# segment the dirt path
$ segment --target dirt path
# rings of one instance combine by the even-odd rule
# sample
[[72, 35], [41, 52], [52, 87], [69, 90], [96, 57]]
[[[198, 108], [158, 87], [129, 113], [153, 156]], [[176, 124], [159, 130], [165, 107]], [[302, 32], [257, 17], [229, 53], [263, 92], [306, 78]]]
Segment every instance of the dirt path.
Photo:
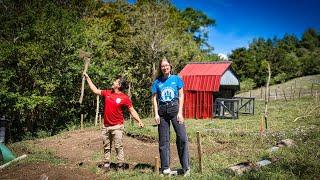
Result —
[[[49, 138], [33, 141], [33, 144], [37, 147], [49, 151], [53, 151], [55, 156], [66, 160], [67, 164], [64, 166], [54, 166], [44, 163], [31, 164], [25, 163], [20, 163], [16, 166], [9, 169], [0, 171], [1, 176], [5, 178], [28, 179], [37, 179], [42, 175], [52, 177], [49, 179], [98, 179], [106, 178], [108, 174], [90, 172], [87, 167], [98, 166], [102, 161], [103, 156], [102, 141], [100, 137], [100, 130], [94, 129], [87, 129], [84, 131], [76, 131], [68, 132]], [[125, 161], [129, 164], [129, 168], [136, 168], [134, 167], [144, 165], [150, 168], [151, 172], [154, 165], [155, 157], [159, 157], [158, 148], [158, 144], [156, 143], [145, 142], [125, 135], [124, 140]], [[179, 161], [176, 149], [175, 144], [171, 144], [171, 167], [179, 167]], [[196, 146], [193, 144], [189, 144], [190, 150], [190, 156], [192, 157], [196, 156]], [[112, 156], [115, 160], [115, 150], [112, 148]], [[77, 177], [72, 175], [77, 174]]]

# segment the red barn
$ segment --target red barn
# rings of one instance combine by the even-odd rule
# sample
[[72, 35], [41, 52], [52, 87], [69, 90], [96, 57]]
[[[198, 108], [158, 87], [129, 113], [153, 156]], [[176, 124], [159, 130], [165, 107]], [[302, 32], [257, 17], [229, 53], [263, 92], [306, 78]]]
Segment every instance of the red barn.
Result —
[[231, 61], [221, 61], [219, 62], [206, 62], [190, 63], [185, 66], [179, 74], [184, 82], [184, 117], [187, 118], [204, 119], [213, 117], [214, 107], [214, 103], [216, 98], [232, 98], [237, 90], [241, 87], [238, 79], [235, 74], [231, 68]]

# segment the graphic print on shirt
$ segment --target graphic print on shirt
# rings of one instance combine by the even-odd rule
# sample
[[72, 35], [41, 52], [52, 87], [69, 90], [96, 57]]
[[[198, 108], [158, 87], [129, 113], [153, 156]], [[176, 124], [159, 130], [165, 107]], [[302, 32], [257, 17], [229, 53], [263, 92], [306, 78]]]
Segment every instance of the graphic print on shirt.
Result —
[[118, 105], [121, 101], [121, 99], [119, 98], [118, 99], [117, 97], [116, 102]]
[[171, 101], [174, 97], [174, 89], [171, 87], [165, 87], [161, 92], [161, 98], [165, 101]]

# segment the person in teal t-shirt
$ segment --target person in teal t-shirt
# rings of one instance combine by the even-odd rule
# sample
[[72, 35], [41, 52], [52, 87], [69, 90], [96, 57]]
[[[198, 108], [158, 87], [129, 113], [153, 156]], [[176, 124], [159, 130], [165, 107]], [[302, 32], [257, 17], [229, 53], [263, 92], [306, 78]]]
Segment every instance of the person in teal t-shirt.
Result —
[[159, 149], [161, 164], [161, 172], [164, 174], [171, 174], [170, 165], [170, 124], [172, 123], [174, 129], [176, 133], [176, 144], [180, 161], [182, 168], [182, 172], [185, 176], [190, 174], [189, 154], [188, 145], [188, 139], [184, 123], [183, 112], [183, 107], [184, 99], [183, 88], [184, 84], [182, 80], [179, 76], [172, 74], [172, 66], [170, 62], [164, 57], [159, 63], [159, 70], [158, 68], [159, 75], [153, 83], [151, 90], [152, 94], [152, 99], [154, 107], [155, 115], [155, 120], [158, 125], [159, 145]]

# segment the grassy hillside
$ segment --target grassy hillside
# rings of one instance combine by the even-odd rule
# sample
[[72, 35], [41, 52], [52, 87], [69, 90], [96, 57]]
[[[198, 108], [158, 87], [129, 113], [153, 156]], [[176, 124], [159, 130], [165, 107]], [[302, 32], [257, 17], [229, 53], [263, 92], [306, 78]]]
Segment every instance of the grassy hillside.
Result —
[[[295, 99], [304, 96], [311, 96], [309, 95], [317, 96], [315, 95], [320, 96], [320, 75], [314, 75], [310, 76], [307, 76], [296, 78], [284, 83], [270, 86], [269, 94], [270, 98], [270, 100], [283, 99]], [[266, 91], [265, 87], [261, 87], [247, 92], [237, 94], [236, 96], [243, 97], [250, 97], [250, 93], [252, 97], [256, 97], [256, 99], [265, 99], [265, 91]]]

